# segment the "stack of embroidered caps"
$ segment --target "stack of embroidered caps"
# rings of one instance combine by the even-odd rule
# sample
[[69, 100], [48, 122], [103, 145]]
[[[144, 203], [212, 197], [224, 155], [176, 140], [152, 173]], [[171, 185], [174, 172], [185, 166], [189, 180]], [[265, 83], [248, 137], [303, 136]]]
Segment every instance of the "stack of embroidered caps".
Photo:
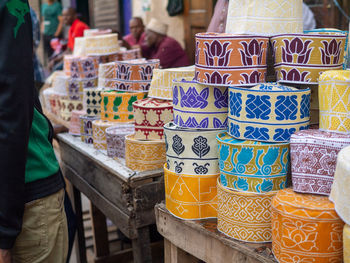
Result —
[[[341, 149], [350, 145], [349, 99], [350, 91], [350, 71], [326, 71], [320, 76], [319, 81], [320, 129], [301, 131], [292, 135], [291, 143], [292, 176], [294, 193], [281, 193], [276, 199], [285, 201], [281, 204], [274, 203], [274, 223], [279, 226], [294, 220], [295, 224], [288, 225], [288, 231], [296, 233], [287, 239], [280, 236], [286, 230], [278, 227], [274, 233], [273, 250], [277, 259], [286, 258], [293, 258], [297, 253], [301, 261], [314, 260], [321, 262], [342, 262], [342, 231], [343, 223], [340, 217], [348, 223], [346, 214], [342, 214], [347, 190], [346, 180], [348, 176], [343, 168], [349, 164], [345, 162], [346, 158], [342, 153]], [[289, 242], [297, 242], [299, 245], [291, 250]], [[327, 200], [332, 188], [332, 194], [331, 199], [336, 205]], [[306, 236], [301, 242], [298, 237], [301, 234]], [[337, 167], [338, 171], [335, 175], [337, 156], [338, 160]], [[308, 246], [311, 242], [316, 245], [311, 248]], [[315, 227], [308, 229], [311, 222]], [[347, 228], [345, 226], [344, 234]]]
[[137, 59], [133, 60], [120, 61], [116, 62], [116, 84], [115, 89], [121, 91], [137, 91], [148, 92], [150, 85], [154, 69], [159, 68], [159, 63], [160, 63], [158, 59], [149, 60], [141, 59]]
[[339, 30], [319, 29], [320, 30], [308, 31], [303, 34], [285, 34], [273, 36], [271, 40], [272, 47], [274, 52], [275, 62], [274, 66], [278, 82], [291, 84], [299, 87], [308, 86], [311, 90], [311, 124], [318, 124], [319, 116], [318, 89], [318, 80], [321, 73], [327, 70], [343, 69], [344, 59], [344, 52], [347, 39], [345, 32]]
[[[164, 143], [159, 145], [157, 141], [147, 142], [144, 137], [140, 138], [133, 134], [134, 128], [129, 125], [135, 121], [134, 102], [146, 99], [154, 68], [159, 68], [159, 60], [152, 60], [139, 59], [135, 60], [119, 61], [113, 64], [106, 65], [106, 77], [111, 81], [113, 90], [107, 91], [101, 93], [102, 100], [101, 105], [101, 119], [109, 121], [119, 125], [108, 130], [108, 137], [107, 146], [108, 152], [111, 157], [125, 158], [126, 164], [131, 169], [140, 171], [149, 170], [160, 168], [159, 162], [163, 162], [165, 158], [159, 160], [162, 156], [162, 146], [164, 149]], [[159, 119], [149, 118], [150, 123], [161, 121], [161, 115], [158, 111], [159, 115]], [[125, 145], [125, 154], [115, 147], [119, 145]], [[126, 135], [121, 142], [119, 131]], [[151, 108], [143, 103], [141, 107]], [[109, 82], [104, 80], [104, 85]], [[111, 72], [111, 66], [115, 69]], [[136, 115], [140, 118], [140, 114]]]
[[[194, 77], [194, 67], [183, 67], [185, 68], [162, 69], [154, 68], [149, 93], [149, 98], [139, 101], [133, 102], [135, 121], [135, 135], [127, 137], [127, 151], [128, 155], [127, 160], [128, 165], [135, 168], [144, 170], [162, 168], [165, 161], [165, 139], [163, 126], [167, 123], [173, 121], [172, 84], [172, 80], [177, 77]], [[149, 79], [146, 74], [149, 70], [150, 65], [145, 68], [140, 70], [144, 79]], [[134, 73], [129, 73], [131, 69], [125, 68], [129, 75]], [[141, 155], [139, 151], [143, 151], [147, 153]], [[136, 63], [131, 70], [137, 66]]]
[[[342, 233], [344, 224], [335, 210], [335, 206], [328, 199], [333, 183], [336, 165], [337, 156], [341, 149], [350, 145], [350, 132], [349, 117], [350, 71], [326, 71], [320, 76], [318, 89], [320, 112], [320, 129], [304, 130], [297, 132], [291, 136], [291, 150], [293, 191], [289, 190], [282, 191], [278, 193], [272, 203], [273, 211], [273, 251], [277, 259], [281, 262], [290, 262], [297, 254], [299, 261], [338, 262], [342, 262]], [[339, 184], [344, 184], [343, 178], [347, 177], [346, 173], [339, 176]], [[333, 192], [335, 196], [344, 191], [339, 191], [337, 183]], [[283, 235], [286, 231], [293, 234], [287, 238]], [[303, 240], [299, 240], [300, 235], [304, 236]], [[310, 222], [314, 227], [309, 229]], [[340, 200], [334, 197], [336, 203]], [[339, 167], [343, 165], [338, 162]], [[310, 247], [310, 243], [315, 245]]]
[[[66, 77], [67, 81], [66, 85], [67, 93], [67, 102], [62, 101], [62, 105], [68, 102], [68, 107], [69, 111], [65, 115], [67, 116], [62, 116], [64, 120], [70, 121], [71, 115], [73, 110], [82, 110], [83, 101], [84, 89], [91, 88], [95, 88], [97, 85], [98, 67], [98, 63], [97, 59], [90, 57], [81, 57], [69, 55], [64, 57], [64, 70]], [[78, 105], [77, 107], [73, 107], [69, 105]]]
[[210, 85], [220, 85], [227, 86], [231, 85], [246, 86], [252, 86], [261, 82], [264, 82], [267, 69], [266, 58], [269, 38], [260, 34], [254, 35], [244, 35], [209, 33], [198, 33], [196, 37], [195, 79], [201, 83], [206, 83]]
[[[68, 99], [70, 103], [75, 102], [83, 106], [75, 109], [79, 111], [74, 111], [74, 115], [72, 116], [73, 110], [70, 114], [70, 128], [71, 133], [75, 135], [81, 135], [82, 140], [88, 143], [92, 143], [92, 126], [91, 122], [90, 117], [86, 116], [85, 115], [87, 111], [86, 107], [86, 103], [84, 103], [84, 97], [87, 90], [95, 90], [97, 86], [98, 76], [98, 59], [93, 57], [85, 56], [80, 56], [68, 55], [64, 57], [64, 71], [66, 76], [68, 80], [67, 87], [67, 91]], [[85, 112], [85, 114], [81, 113]]]
[[[164, 131], [163, 126], [167, 123], [173, 120], [173, 108], [172, 101], [158, 98], [147, 98], [133, 103], [135, 123], [135, 134], [126, 137], [126, 162], [129, 167], [136, 170], [148, 170], [159, 169], [163, 167], [165, 160], [165, 148]], [[137, 79], [139, 77], [149, 89], [154, 69], [158, 68], [159, 61], [149, 60], [151, 61], [142, 61], [143, 65], [138, 62], [126, 64], [119, 64], [118, 67], [122, 72], [118, 77], [120, 79], [129, 79], [136, 75], [133, 79]], [[126, 81], [127, 86], [123, 87], [119, 84], [119, 89], [129, 89], [129, 85], [139, 88], [138, 82], [136, 80], [134, 83]], [[152, 81], [152, 89], [157, 88]]]
[[[119, 61], [99, 65], [99, 85], [98, 89], [88, 89], [85, 91], [84, 102], [86, 106], [87, 113], [89, 117], [94, 119], [92, 126], [93, 134], [92, 132], [94, 148], [102, 150], [107, 150], [107, 146], [106, 129], [113, 126], [116, 122], [129, 123], [133, 121], [133, 110], [132, 103], [137, 100], [143, 99], [147, 94], [138, 90], [134, 90], [131, 88], [126, 92], [121, 92], [117, 91], [117, 81], [116, 77], [121, 74], [117, 63], [123, 63]], [[148, 62], [145, 60], [136, 60], [139, 61]]]
[[266, 242], [271, 241], [271, 201], [277, 190], [284, 189], [287, 185], [287, 179], [289, 164], [289, 140], [292, 133], [301, 129], [307, 128], [309, 123], [310, 89], [300, 90], [275, 84], [260, 84], [249, 89], [237, 87], [229, 87], [229, 96], [228, 133], [222, 133], [217, 136], [219, 147], [219, 155], [220, 179], [218, 183], [218, 230], [236, 239], [248, 242]]
[[116, 57], [112, 59], [113, 62], [99, 64], [98, 79], [98, 89], [86, 89], [84, 92], [84, 104], [86, 108], [88, 114], [92, 116], [100, 116], [101, 108], [101, 90], [115, 90], [117, 87], [117, 70], [119, 73], [117, 66], [117, 62], [129, 58], [139, 58], [140, 56], [139, 52], [132, 50], [128, 50], [126, 51], [119, 51], [116, 53]]
[[166, 154], [167, 162], [164, 168], [165, 174], [166, 208], [173, 214], [178, 217], [185, 219], [200, 219], [213, 217], [217, 217], [217, 196], [216, 181], [219, 175], [218, 162], [218, 148], [215, 138], [217, 134], [227, 128], [228, 94], [227, 86], [201, 84], [188, 78], [173, 80], [173, 93], [174, 123], [169, 123], [164, 126], [166, 145]]

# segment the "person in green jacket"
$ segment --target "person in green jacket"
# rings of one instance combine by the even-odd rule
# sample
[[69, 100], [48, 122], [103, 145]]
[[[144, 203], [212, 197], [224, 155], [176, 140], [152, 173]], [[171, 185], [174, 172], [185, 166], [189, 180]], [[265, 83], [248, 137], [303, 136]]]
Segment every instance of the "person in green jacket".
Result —
[[0, 0], [0, 7], [0, 147], [0, 263], [20, 263], [24, 262], [39, 263], [43, 262], [66, 263], [68, 248], [68, 230], [64, 202], [65, 198], [64, 181], [52, 145], [53, 130], [49, 120], [43, 115], [37, 92], [34, 86], [32, 25], [28, 0]]

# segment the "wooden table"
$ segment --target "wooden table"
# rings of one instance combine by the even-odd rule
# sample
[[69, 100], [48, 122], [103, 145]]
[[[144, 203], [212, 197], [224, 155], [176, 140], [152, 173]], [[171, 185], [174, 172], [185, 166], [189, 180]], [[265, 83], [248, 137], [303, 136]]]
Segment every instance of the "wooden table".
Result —
[[134, 262], [152, 262], [149, 231], [149, 226], [155, 223], [154, 205], [164, 199], [164, 188], [163, 169], [144, 172], [136, 172], [126, 168], [124, 159], [114, 160], [107, 156], [105, 151], [99, 151], [81, 141], [80, 137], [76, 137], [66, 133], [58, 135], [62, 162], [62, 171], [65, 176], [70, 182], [72, 186], [73, 198], [73, 202], [78, 219], [78, 236], [79, 262], [86, 262], [86, 253], [80, 193], [82, 193], [88, 197], [92, 204], [92, 221], [94, 236], [94, 240], [95, 262], [115, 262], [119, 255], [110, 255], [108, 244], [106, 221], [106, 217], [110, 219], [118, 228], [123, 234], [132, 240], [133, 254]]
[[165, 207], [164, 202], [156, 205], [155, 209], [158, 232], [164, 237], [165, 263], [181, 263], [198, 262], [201, 260], [208, 263], [230, 262], [231, 263], [276, 263], [271, 251], [271, 243], [256, 244], [252, 243], [241, 242], [230, 238], [217, 231], [217, 219], [199, 220], [182, 220], [170, 214]]

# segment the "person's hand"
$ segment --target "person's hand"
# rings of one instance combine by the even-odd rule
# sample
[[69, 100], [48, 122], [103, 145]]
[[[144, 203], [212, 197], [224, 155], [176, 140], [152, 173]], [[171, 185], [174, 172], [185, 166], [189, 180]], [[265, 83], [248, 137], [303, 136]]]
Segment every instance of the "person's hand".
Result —
[[0, 263], [11, 263], [11, 254], [10, 250], [8, 250], [0, 249]]
[[136, 49], [141, 48], [141, 45], [135, 45], [131, 46], [131, 49]]
[[49, 61], [48, 66], [49, 71], [51, 72], [53, 68], [54, 67], [56, 62], [55, 59], [53, 59]]

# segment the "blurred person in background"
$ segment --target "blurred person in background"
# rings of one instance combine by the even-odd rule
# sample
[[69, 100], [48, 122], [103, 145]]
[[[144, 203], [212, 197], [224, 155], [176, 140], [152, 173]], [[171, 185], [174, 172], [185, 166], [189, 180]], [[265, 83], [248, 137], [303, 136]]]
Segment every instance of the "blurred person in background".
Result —
[[63, 52], [56, 56], [55, 56], [50, 60], [49, 65], [49, 70], [59, 70], [63, 69], [63, 61], [64, 55], [67, 55], [72, 53], [74, 49], [75, 38], [78, 37], [83, 37], [84, 35], [84, 31], [89, 28], [89, 26], [80, 20], [78, 19], [76, 11], [74, 8], [70, 7], [63, 10], [62, 14], [63, 22], [66, 26], [69, 26], [68, 37], [67, 49]]
[[77, 37], [83, 37], [84, 35], [84, 31], [89, 28], [89, 26], [80, 20], [78, 19], [76, 11], [74, 8], [70, 7], [65, 9], [64, 10], [62, 14], [64, 24], [70, 27], [69, 29], [68, 36], [68, 47], [72, 52], [74, 49], [74, 45], [76, 36]]
[[145, 58], [150, 59], [160, 59], [160, 66], [163, 68], [170, 68], [186, 66], [190, 65], [188, 57], [186, 53], [179, 43], [174, 39], [168, 36], [167, 37], [167, 32], [168, 26], [153, 18], [152, 18], [146, 28], [145, 44], [141, 45], [142, 50], [142, 54]]
[[51, 39], [56, 38], [61, 36], [62, 30], [62, 21], [61, 23], [60, 18], [62, 11], [62, 7], [60, 3], [55, 0], [46, 0], [46, 3], [43, 3], [41, 7], [41, 31], [43, 35], [44, 45], [44, 56], [45, 60], [49, 58], [52, 55], [53, 51], [51, 48], [50, 43]]
[[144, 43], [145, 39], [145, 34], [144, 29], [145, 29], [142, 18], [138, 17], [132, 17], [134, 18], [130, 19], [129, 24], [130, 34], [127, 35], [123, 37], [123, 39], [131, 48], [135, 48], [139, 47]]

